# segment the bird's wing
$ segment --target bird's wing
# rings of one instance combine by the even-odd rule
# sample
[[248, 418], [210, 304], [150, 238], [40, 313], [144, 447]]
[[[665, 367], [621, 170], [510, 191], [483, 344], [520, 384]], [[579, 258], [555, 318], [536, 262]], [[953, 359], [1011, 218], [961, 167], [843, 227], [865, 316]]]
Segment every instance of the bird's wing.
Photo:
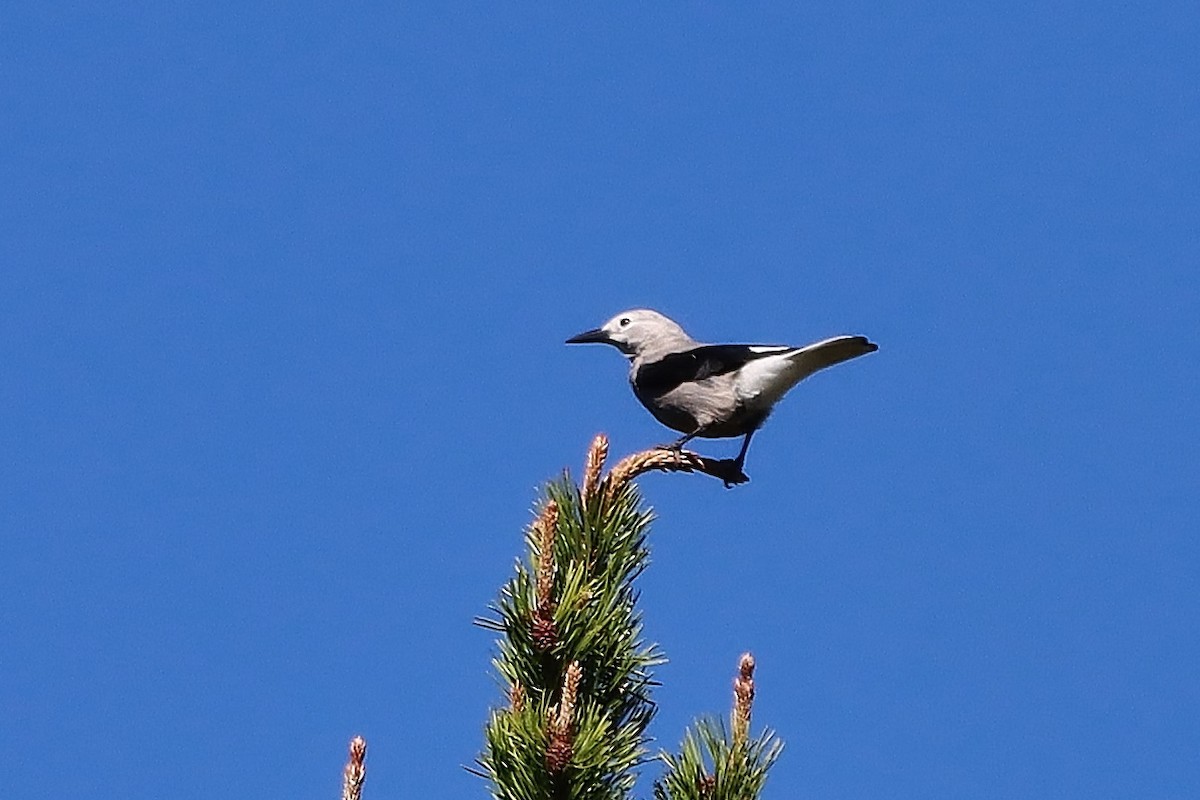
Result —
[[661, 396], [683, 384], [734, 371], [757, 359], [790, 351], [795, 348], [784, 346], [772, 346], [727, 344], [723, 345], [706, 345], [680, 352], [669, 354], [658, 360], [641, 365], [634, 376], [633, 382], [638, 391], [650, 396]]

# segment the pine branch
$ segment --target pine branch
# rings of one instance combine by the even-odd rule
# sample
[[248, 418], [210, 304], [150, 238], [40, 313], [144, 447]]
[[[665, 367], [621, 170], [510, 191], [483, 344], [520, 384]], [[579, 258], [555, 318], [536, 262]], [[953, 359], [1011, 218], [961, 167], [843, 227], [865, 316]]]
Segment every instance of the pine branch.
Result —
[[767, 771], [780, 755], [783, 744], [771, 731], [765, 731], [755, 740], [748, 739], [752, 704], [755, 693], [753, 674], [755, 663], [752, 654], [746, 653], [740, 659], [738, 676], [734, 679], [734, 700], [731, 715], [732, 736], [728, 734], [720, 720], [702, 719], [686, 732], [679, 756], [661, 752], [660, 758], [667, 768], [665, 776], [655, 783], [655, 800], [753, 800], [759, 797], [767, 776]]
[[[714, 461], [690, 452], [655, 449], [628, 456], [603, 475], [609, 444], [601, 434], [591, 443], [580, 488], [565, 477], [546, 486], [525, 537], [527, 552], [479, 625], [500, 634], [493, 665], [507, 686], [508, 707], [492, 710], [485, 729], [485, 746], [472, 772], [487, 779], [496, 800], [626, 800], [632, 791], [638, 767], [646, 762], [649, 724], [656, 709], [650, 695], [653, 668], [666, 660], [655, 645], [644, 642], [634, 583], [648, 564], [646, 538], [651, 517], [632, 480], [647, 471], [702, 472], [731, 484], [748, 480], [733, 461]], [[685, 737], [682, 756], [660, 755], [668, 772], [654, 787], [659, 800], [754, 800], [782, 744], [769, 732], [749, 740], [750, 710], [754, 695], [753, 658], [745, 654], [736, 681], [731, 738], [720, 723], [702, 719]]]
[[608, 441], [598, 436], [588, 455], [582, 490], [565, 478], [548, 485], [526, 537], [528, 554], [491, 608], [493, 616], [478, 623], [502, 634], [493, 664], [509, 687], [510, 707], [493, 712], [487, 726], [487, 744], [477, 763], [492, 785], [493, 796], [502, 800], [558, 798], [610, 800], [627, 797], [636, 779], [635, 768], [647, 758], [646, 728], [656, 710], [650, 698], [651, 669], [664, 661], [656, 646], [644, 642], [634, 582], [648, 562], [645, 540], [650, 518], [627, 477], [601, 479]]
[[608, 482], [613, 486], [619, 486], [646, 472], [653, 470], [690, 473], [699, 472], [722, 480], [726, 488], [750, 481], [734, 459], [711, 459], [691, 451], [659, 447], [637, 453], [623, 459], [612, 471]]

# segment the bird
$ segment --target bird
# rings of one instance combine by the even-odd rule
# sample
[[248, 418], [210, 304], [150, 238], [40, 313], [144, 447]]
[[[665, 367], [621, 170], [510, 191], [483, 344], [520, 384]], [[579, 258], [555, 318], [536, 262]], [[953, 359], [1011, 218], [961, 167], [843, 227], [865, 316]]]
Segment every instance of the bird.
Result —
[[722, 462], [730, 467], [723, 478], [727, 486], [747, 481], [743, 466], [752, 437], [785, 394], [800, 381], [820, 370], [876, 351], [878, 346], [862, 335], [839, 335], [804, 346], [733, 344], [706, 344], [693, 339], [677, 322], [654, 310], [642, 308], [621, 312], [599, 327], [568, 338], [566, 344], [600, 343], [614, 346], [630, 360], [629, 381], [636, 397], [662, 425], [684, 434], [665, 448], [677, 451], [694, 438], [744, 438], [735, 460]]

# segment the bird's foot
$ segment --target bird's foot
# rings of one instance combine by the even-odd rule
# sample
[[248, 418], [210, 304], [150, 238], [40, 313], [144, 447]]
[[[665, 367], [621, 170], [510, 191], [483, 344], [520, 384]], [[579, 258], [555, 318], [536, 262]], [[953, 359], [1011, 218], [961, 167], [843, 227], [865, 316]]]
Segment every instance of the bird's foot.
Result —
[[742, 463], [735, 459], [724, 459], [711, 461], [712, 474], [722, 480], [726, 489], [748, 482], [750, 478], [744, 473]]

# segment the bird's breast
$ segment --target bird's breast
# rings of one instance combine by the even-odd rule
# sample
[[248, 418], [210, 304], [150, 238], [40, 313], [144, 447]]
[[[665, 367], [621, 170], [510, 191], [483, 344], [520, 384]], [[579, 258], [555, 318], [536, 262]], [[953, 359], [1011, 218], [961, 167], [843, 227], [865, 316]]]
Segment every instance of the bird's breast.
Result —
[[631, 382], [635, 395], [659, 422], [682, 433], [692, 433], [703, 427], [705, 438], [722, 438], [739, 436], [758, 427], [767, 415], [743, 405], [735, 395], [732, 380], [726, 375], [703, 380], [685, 383], [663, 394], [655, 394], [640, 390], [636, 382]]

